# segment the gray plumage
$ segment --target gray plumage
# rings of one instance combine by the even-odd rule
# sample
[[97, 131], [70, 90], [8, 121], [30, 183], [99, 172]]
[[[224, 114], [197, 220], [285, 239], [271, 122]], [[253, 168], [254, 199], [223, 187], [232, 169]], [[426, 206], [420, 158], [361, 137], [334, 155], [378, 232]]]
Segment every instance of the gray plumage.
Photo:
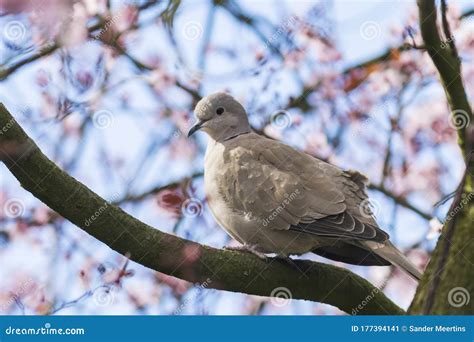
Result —
[[421, 277], [420, 271], [390, 243], [388, 234], [379, 228], [367, 205], [368, 198], [365, 189], [366, 177], [355, 171], [345, 171], [284, 144], [261, 136], [251, 131], [245, 109], [231, 96], [224, 93], [216, 93], [203, 99], [197, 104], [195, 112], [198, 123], [190, 130], [189, 136], [198, 130], [205, 131], [210, 137], [205, 158], [205, 190], [210, 209], [217, 222], [234, 238], [251, 250], [261, 253], [275, 253], [283, 256], [296, 255], [312, 252], [331, 259], [358, 265], [397, 265], [417, 279]]

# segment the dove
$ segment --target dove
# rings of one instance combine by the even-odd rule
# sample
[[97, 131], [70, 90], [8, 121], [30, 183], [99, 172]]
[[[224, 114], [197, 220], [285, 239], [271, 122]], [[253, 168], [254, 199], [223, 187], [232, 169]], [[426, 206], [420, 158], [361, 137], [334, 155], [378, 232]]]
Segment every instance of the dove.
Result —
[[203, 98], [196, 104], [195, 115], [197, 121], [188, 132], [188, 138], [198, 131], [206, 132], [209, 138], [204, 161], [204, 182], [206, 198], [211, 212], [216, 221], [228, 234], [242, 245], [232, 249], [249, 251], [263, 257], [273, 254], [286, 259], [308, 253], [313, 253], [326, 258], [349, 264], [370, 266], [375, 265], [383, 266], [396, 265], [418, 281], [422, 274], [389, 240], [389, 235], [379, 227], [375, 219], [366, 191], [367, 178], [357, 171], [344, 170], [295, 149], [279, 141], [267, 138], [252, 131], [246, 111], [242, 105], [229, 94], [218, 92]]

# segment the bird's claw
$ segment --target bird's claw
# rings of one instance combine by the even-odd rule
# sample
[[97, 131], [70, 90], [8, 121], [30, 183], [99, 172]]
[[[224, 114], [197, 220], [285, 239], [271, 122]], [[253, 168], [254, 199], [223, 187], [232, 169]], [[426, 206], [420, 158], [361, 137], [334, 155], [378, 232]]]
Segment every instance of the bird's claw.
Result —
[[277, 254], [274, 258], [280, 261], [288, 264], [292, 267], [298, 268], [294, 260], [287, 255], [285, 254]]

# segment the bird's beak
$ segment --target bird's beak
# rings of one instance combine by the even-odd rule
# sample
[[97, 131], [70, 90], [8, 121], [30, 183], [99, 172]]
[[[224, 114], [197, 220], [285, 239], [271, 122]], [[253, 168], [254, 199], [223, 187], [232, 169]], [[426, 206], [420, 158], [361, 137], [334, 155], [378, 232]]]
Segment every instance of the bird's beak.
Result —
[[188, 138], [192, 135], [197, 131], [202, 128], [202, 125], [207, 121], [198, 121], [197, 123], [192, 126], [188, 133]]

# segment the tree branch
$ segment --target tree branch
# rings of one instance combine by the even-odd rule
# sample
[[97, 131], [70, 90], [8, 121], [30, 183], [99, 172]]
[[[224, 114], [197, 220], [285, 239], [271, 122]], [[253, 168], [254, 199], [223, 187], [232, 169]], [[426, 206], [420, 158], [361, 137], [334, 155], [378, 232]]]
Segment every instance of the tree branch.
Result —
[[382, 292], [367, 281], [346, 269], [326, 264], [297, 259], [293, 265], [274, 259], [262, 260], [252, 254], [233, 251], [219, 250], [171, 235], [147, 225], [126, 213], [121, 209], [109, 203], [59, 168], [43, 154], [36, 144], [30, 139], [3, 105], [0, 103], [0, 158], [24, 188], [51, 208], [83, 230], [123, 255], [130, 255], [130, 259], [147, 267], [191, 282], [207, 283], [207, 287], [223, 290], [265, 296], [271, 296], [277, 287], [286, 287], [294, 299], [304, 299], [333, 305], [348, 313], [355, 309], [361, 314], [404, 314], [402, 310], [385, 296]]
[[179, 180], [163, 185], [155, 186], [139, 194], [133, 195], [128, 195], [118, 200], [113, 202], [113, 204], [117, 205], [128, 202], [137, 202], [141, 201], [150, 196], [155, 195], [165, 190], [174, 188], [179, 186], [183, 184], [188, 180], [196, 178], [203, 176], [203, 172], [197, 172], [183, 179]]
[[[408, 44], [403, 44], [394, 48], [389, 48], [380, 54], [359, 63], [354, 64], [347, 67], [342, 71], [342, 75], [348, 75], [355, 71], [364, 69], [373, 65], [379, 64], [390, 61], [392, 57], [404, 52], [411, 50], [416, 47]], [[301, 109], [304, 111], [311, 107], [307, 100], [308, 96], [318, 87], [319, 83], [314, 84], [316, 85], [308, 85], [304, 87], [299, 95], [295, 96], [295, 99], [288, 105], [287, 109], [296, 107]], [[474, 13], [474, 9], [470, 9], [460, 15], [459, 20], [465, 20], [471, 17]], [[353, 90], [358, 88], [356, 86]]]
[[36, 52], [20, 60], [8, 68], [0, 68], [0, 81], [4, 80], [18, 69], [26, 65], [50, 54], [57, 50], [60, 46], [56, 43], [47, 43], [39, 48]]
[[[430, 0], [418, 0], [420, 27], [422, 36], [427, 50], [440, 75], [441, 81], [446, 93], [447, 99], [452, 111], [451, 116], [451, 120], [456, 120], [456, 115], [463, 115], [468, 125], [458, 125], [454, 122], [455, 126], [458, 127], [458, 133], [460, 140], [460, 145], [466, 155], [470, 154], [472, 150], [472, 146], [466, 146], [466, 136], [468, 129], [472, 132], [473, 120], [472, 110], [468, 101], [464, 87], [461, 72], [461, 63], [456, 50], [451, 49], [452, 42], [454, 45], [454, 37], [446, 37], [451, 42], [447, 44], [441, 40], [437, 24], [437, 14], [434, 1]], [[445, 29], [450, 32], [446, 18], [443, 21]]]
[[[0, 81], [3, 81], [11, 75], [18, 69], [30, 63], [47, 56], [53, 53], [62, 47], [56, 42], [49, 42], [39, 47], [37, 51], [29, 56], [24, 57], [15, 63], [7, 67], [6, 65], [0, 64]], [[88, 34], [91, 34], [96, 31], [104, 28], [104, 25], [108, 22], [101, 18], [95, 18], [99, 20], [95, 23], [87, 27]], [[137, 7], [137, 9], [139, 12], [146, 9], [155, 4], [153, 1], [147, 2]]]
[[378, 185], [371, 183], [367, 186], [370, 190], [375, 190], [381, 193], [395, 201], [397, 204], [403, 207], [412, 211], [417, 214], [421, 217], [429, 221], [435, 217], [432, 214], [425, 212], [411, 204], [403, 197], [395, 194], [390, 191], [387, 189], [382, 185]]
[[[419, 285], [409, 311], [414, 314], [462, 314], [473, 315], [473, 306], [469, 305], [470, 299], [470, 294], [474, 293], [474, 286], [472, 282], [474, 275], [474, 270], [472, 266], [474, 261], [474, 231], [471, 226], [474, 219], [474, 207], [470, 202], [473, 196], [474, 172], [473, 164], [474, 128], [472, 111], [464, 88], [461, 71], [461, 64], [446, 17], [446, 5], [444, 1], [441, 2], [442, 25], [448, 40], [448, 44], [441, 39], [437, 23], [437, 11], [434, 0], [418, 0], [419, 16], [421, 32], [427, 50], [439, 74], [451, 111], [451, 119], [458, 132], [459, 144], [466, 159], [466, 170], [448, 214], [442, 233]], [[458, 302], [459, 296], [466, 296], [467, 300]]]

